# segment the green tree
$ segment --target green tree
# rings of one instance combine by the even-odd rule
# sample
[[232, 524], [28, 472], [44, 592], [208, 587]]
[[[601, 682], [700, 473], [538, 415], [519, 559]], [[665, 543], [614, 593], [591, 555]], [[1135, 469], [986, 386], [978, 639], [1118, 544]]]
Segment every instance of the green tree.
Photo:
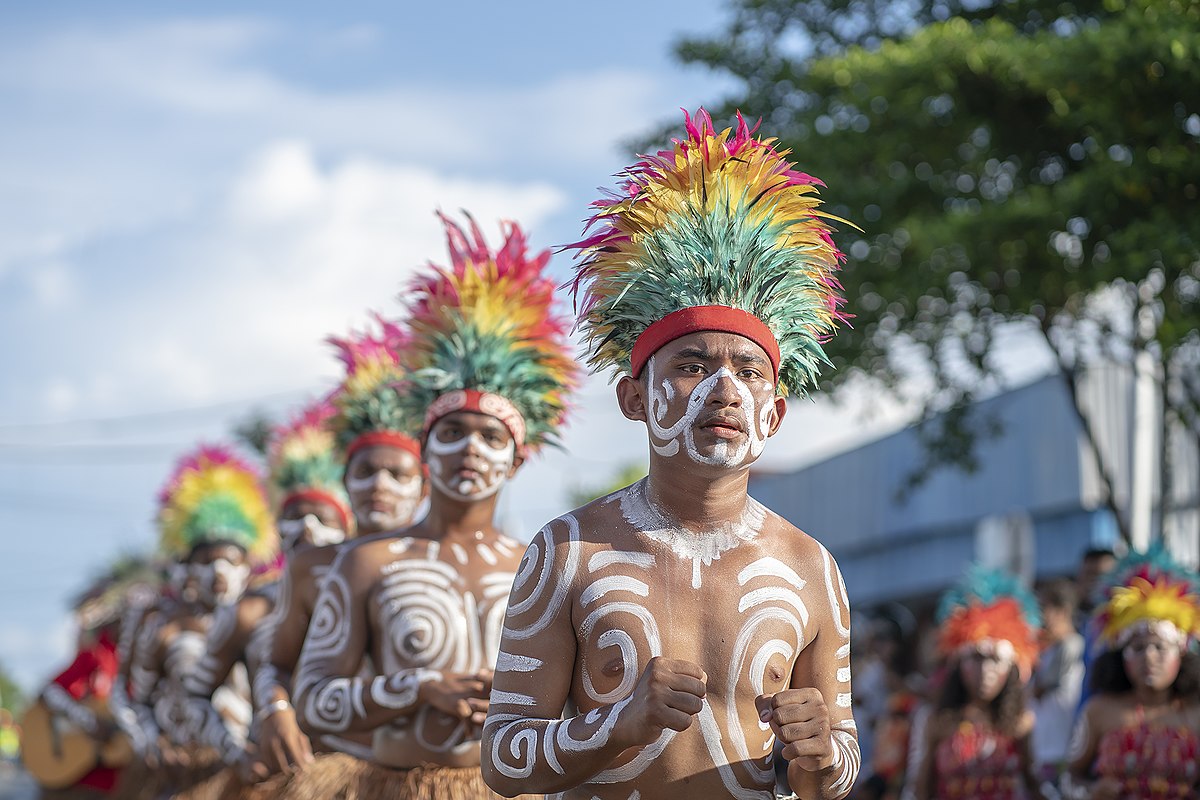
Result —
[[233, 433], [236, 440], [264, 458], [269, 447], [274, 428], [276, 424], [268, 413], [260, 409], [254, 409], [236, 423], [233, 429]]
[[[863, 372], [895, 390], [916, 371], [926, 380], [926, 429], [929, 459], [913, 479], [946, 462], [972, 469], [980, 425], [969, 408], [973, 398], [998, 388], [997, 337], [1019, 325], [1037, 333], [1055, 357], [1073, 396], [1077, 373], [1102, 360], [1130, 363], [1137, 352], [1151, 352], [1165, 380], [1168, 415], [1200, 433], [1200, 217], [1200, 4], [1186, 0], [1127, 0], [975, 3], [826, 0], [739, 0], [729, 32], [679, 44], [679, 56], [741, 78], [745, 89], [717, 111], [728, 120], [736, 107], [790, 147], [801, 168], [824, 179], [829, 210], [861, 226], [863, 235], [844, 230], [839, 241], [849, 254], [843, 277], [854, 327], [831, 342], [830, 389]], [[1113, 499], [1110, 470], [1105, 469], [1111, 505], [1124, 532], [1128, 523]]]

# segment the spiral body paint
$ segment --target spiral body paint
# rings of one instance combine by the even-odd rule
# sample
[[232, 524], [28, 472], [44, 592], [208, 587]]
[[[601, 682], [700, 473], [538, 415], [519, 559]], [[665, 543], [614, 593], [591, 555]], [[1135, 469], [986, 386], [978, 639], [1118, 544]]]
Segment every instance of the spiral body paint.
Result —
[[[832, 717], [833, 791], [839, 797], [850, 790], [861, 763], [850, 711], [848, 607], [840, 574], [826, 550], [813, 542], [806, 551], [804, 577], [787, 547], [775, 554], [757, 540], [770, 512], [749, 498], [746, 516], [726, 532], [683, 532], [647, 506], [644, 486], [638, 483], [610, 497], [600, 508], [615, 504], [632, 538], [615, 537], [646, 549], [607, 549], [583, 534], [579, 518], [569, 514], [545, 527], [530, 544], [513, 584], [485, 734], [484, 758], [491, 770], [507, 779], [541, 787], [572, 776], [572, 762], [582, 754], [607, 748], [649, 659], [657, 656], [695, 661], [708, 673], [708, 695], [693, 727], [681, 733], [666, 728], [658, 739], [591, 775], [582, 775], [576, 787], [547, 797], [617, 800], [634, 796], [659, 797], [667, 779], [660, 765], [676, 747], [714, 768], [723, 791], [735, 798], [773, 798], [774, 771], [771, 727], [759, 720], [753, 698], [789, 687], [798, 655], [820, 638], [829, 684], [821, 689]], [[564, 624], [577, 643], [569, 704], [579, 709], [578, 715], [559, 720], [552, 709], [537, 706], [542, 672], [561, 659], [539, 647], [549, 632]], [[695, 603], [721, 602], [721, 614], [673, 616], [665, 575], [675, 558], [690, 562]], [[700, 569], [720, 569], [717, 582], [699, 580]], [[712, 652], [723, 652], [723, 661], [715, 661]]]
[[[491, 667], [497, 660], [501, 632], [519, 544], [504, 536], [451, 547], [416, 537], [395, 538], [376, 551], [388, 553], [378, 568], [378, 577], [368, 591], [352, 590], [338, 564], [326, 575], [296, 672], [296, 698], [303, 697], [305, 717], [320, 731], [338, 734], [354, 729], [355, 719], [365, 715], [368, 698], [375, 706], [400, 712], [392, 722], [374, 730], [377, 744], [384, 740], [411, 743], [426, 753], [464, 754], [478, 747], [477, 734], [463, 721], [447, 728], [442, 712], [417, 702], [421, 684], [448, 674], [471, 674]], [[353, 625], [369, 622], [363, 616], [353, 621], [351, 604], [364, 599], [373, 606], [371, 639], [379, 645], [372, 655], [378, 675], [337, 675], [330, 667], [346, 651]]]

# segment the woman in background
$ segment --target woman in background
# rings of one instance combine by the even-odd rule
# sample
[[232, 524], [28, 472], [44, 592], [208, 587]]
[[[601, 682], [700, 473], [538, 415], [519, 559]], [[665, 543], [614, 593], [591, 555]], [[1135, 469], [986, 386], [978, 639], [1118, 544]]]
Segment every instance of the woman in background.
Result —
[[948, 663], [941, 695], [925, 727], [915, 786], [917, 800], [972, 798], [976, 800], [1012, 800], [1044, 797], [1037, 785], [1030, 741], [1034, 718], [1025, 705], [1024, 690], [1037, 654], [1037, 631], [1041, 621], [1035, 598], [1010, 575], [975, 567], [961, 584], [944, 594], [939, 605], [939, 650]]
[[1145, 553], [1132, 553], [1120, 561], [1112, 573], [1105, 603], [1098, 608], [1096, 621], [1103, 652], [1097, 657], [1091, 674], [1093, 695], [1085, 704], [1073, 735], [1069, 753], [1069, 772], [1063, 781], [1067, 797], [1103, 800], [1151, 800], [1198, 797], [1200, 785], [1200, 656], [1194, 650], [1200, 631], [1200, 578], [1177, 564], [1159, 546]]

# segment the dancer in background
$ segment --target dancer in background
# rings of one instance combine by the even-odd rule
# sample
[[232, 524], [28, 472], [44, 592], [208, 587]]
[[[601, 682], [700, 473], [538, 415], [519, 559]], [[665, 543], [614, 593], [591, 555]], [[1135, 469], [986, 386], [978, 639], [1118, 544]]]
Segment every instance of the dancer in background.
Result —
[[1032, 685], [1033, 707], [1036, 717], [1032, 743], [1035, 758], [1040, 765], [1042, 779], [1056, 787], [1066, 764], [1067, 746], [1080, 698], [1084, 675], [1084, 639], [1074, 626], [1077, 597], [1074, 582], [1064, 579], [1051, 582], [1038, 591], [1043, 621], [1041, 636], [1042, 650], [1034, 670]]
[[1200, 796], [1200, 657], [1194, 650], [1200, 631], [1200, 576], [1175, 563], [1160, 545], [1145, 553], [1132, 553], [1120, 560], [1110, 573], [1105, 601], [1097, 608], [1095, 620], [1103, 650], [1092, 666], [1092, 695], [1085, 705], [1069, 746], [1069, 772], [1063, 784], [1068, 797], [1101, 800], [1158, 800]]
[[[270, 774], [263, 761], [260, 727], [262, 716], [256, 717], [244, 732], [240, 725], [233, 725], [212, 706], [213, 695], [239, 664], [260, 686], [263, 680], [270, 680], [269, 651], [271, 628], [265, 623], [269, 612], [279, 605], [281, 563], [264, 572], [236, 604], [218, 609], [207, 637], [207, 653], [196, 671], [188, 678], [187, 687], [205, 717], [204, 742], [216, 748], [229, 768], [189, 794], [189, 798], [228, 796], [243, 784], [260, 781]], [[276, 524], [281, 540], [281, 558], [293, 559], [298, 551], [341, 543], [353, 530], [351, 512], [342, 481], [343, 470], [328, 423], [335, 410], [326, 402], [318, 402], [305, 409], [292, 420], [273, 429], [267, 447], [268, 485], [276, 511]]]
[[21, 754], [28, 770], [44, 787], [43, 798], [78, 798], [110, 796], [116, 789], [123, 769], [131, 763], [134, 753], [113, 717], [109, 705], [119, 671], [117, 644], [120, 637], [120, 621], [128, 607], [154, 588], [155, 575], [138, 559], [123, 559], [89, 587], [74, 604], [78, 631], [77, 653], [70, 666], [52, 680], [41, 694], [41, 707], [26, 714]]
[[925, 726], [915, 782], [916, 800], [1014, 800], [1044, 797], [1037, 778], [1030, 739], [1035, 717], [1025, 706], [1025, 689], [1038, 653], [1037, 639], [1040, 617], [1036, 600], [1015, 578], [1003, 572], [974, 567], [963, 582], [943, 595], [939, 604], [939, 650], [947, 662], [947, 671], [939, 698]]
[[[479, 737], [487, 706], [506, 601], [521, 558], [521, 544], [498, 531], [493, 520], [501, 491], [530, 453], [555, 439], [577, 368], [568, 351], [564, 321], [553, 314], [554, 283], [543, 273], [550, 253], [528, 254], [524, 233], [513, 223], [505, 224], [503, 244], [493, 253], [472, 221], [468, 232], [444, 218], [452, 263], [415, 279], [407, 291], [413, 340], [407, 350], [408, 377], [396, 396], [421, 437], [431, 488], [429, 511], [415, 526], [395, 534], [356, 542], [347, 547], [324, 582], [296, 674], [297, 708], [306, 727], [328, 733], [371, 732], [374, 743], [369, 761], [356, 763], [343, 756], [321, 756], [291, 784], [285, 796], [450, 800], [495, 797], [480, 777]], [[358, 678], [359, 667], [368, 657], [375, 673]]]
[[[400, 327], [376, 315], [378, 330], [330, 338], [345, 369], [345, 378], [330, 398], [330, 415], [323, 419], [319, 459], [322, 464], [333, 465], [347, 487], [356, 526], [344, 528], [347, 540], [359, 534], [375, 534], [389, 528], [408, 526], [427, 492], [418, 443], [406, 432], [414, 426], [404, 419], [395, 386], [405, 378], [399, 362], [407, 337]], [[261, 637], [264, 659], [254, 681], [256, 716], [260, 723], [260, 755], [269, 773], [287, 773], [312, 761], [314, 745], [298, 725], [291, 699], [293, 675], [313, 614], [320, 586], [340, 547], [334, 523], [324, 514], [314, 513], [302, 517], [307, 536], [313, 537], [311, 543], [297, 548], [288, 561], [279, 603], [262, 627]], [[364, 758], [370, 755], [370, 734], [317, 735], [317, 752], [341, 752]], [[291, 507], [303, 511], [301, 502], [316, 499], [310, 495], [296, 498]], [[307, 439], [316, 453], [318, 440], [315, 434]], [[334, 467], [329, 465], [326, 481], [332, 478]]]
[[214, 750], [200, 746], [203, 719], [194, 714], [186, 688], [187, 677], [197, 671], [205, 653], [205, 639], [217, 607], [234, 603], [241, 597], [255, 564], [270, 563], [277, 548], [277, 538], [266, 495], [256, 470], [225, 447], [202, 447], [181, 460], [160, 495], [159, 523], [162, 553], [183, 566], [188, 574], [179, 602], [145, 619], [134, 652], [131, 701], [145, 722], [152, 758], [165, 751], [176, 768], [170, 774], [156, 773], [160, 783], [137, 788], [148, 793], [162, 788], [179, 793], [215, 773], [221, 764]]
[[824, 356], [820, 341], [833, 333], [838, 319], [835, 271], [841, 258], [819, 207], [817, 180], [797, 172], [769, 140], [758, 140], [739, 117], [736, 128], [717, 133], [702, 110], [673, 147], [630, 168], [619, 192], [597, 203], [592, 236], [576, 245], [582, 261], [574, 285], [591, 366], [621, 374], [616, 395], [624, 416], [647, 425], [651, 466], [648, 478], [553, 521], [532, 539], [511, 596], [483, 741], [484, 777], [501, 794], [562, 792], [571, 799], [760, 797], [776, 788], [772, 744], [780, 739], [790, 788], [804, 798], [840, 798], [851, 790], [861, 761], [851, 707], [849, 605], [838, 568], [824, 546], [748, 496], [749, 469], [784, 419], [786, 395], [814, 388]]

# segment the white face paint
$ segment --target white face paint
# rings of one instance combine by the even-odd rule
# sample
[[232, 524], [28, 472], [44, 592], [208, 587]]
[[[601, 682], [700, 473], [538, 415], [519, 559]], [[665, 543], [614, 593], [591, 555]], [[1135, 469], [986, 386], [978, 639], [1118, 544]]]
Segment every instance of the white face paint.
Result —
[[[687, 406], [681, 417], [668, 427], [664, 423], [669, 401], [675, 397], [674, 387], [669, 379], [658, 380], [656, 373], [657, 355], [648, 362], [647, 384], [650, 396], [648, 422], [651, 434], [651, 445], [659, 455], [670, 457], [679, 453], [681, 440], [689, 457], [697, 463], [734, 469], [746, 463], [748, 457], [757, 458], [765, 446], [773, 403], [767, 402], [759, 410], [750, 388], [730, 370], [723, 367], [697, 384], [689, 397]], [[738, 440], [718, 440], [708, 455], [701, 453], [695, 441], [696, 423], [707, 407], [709, 397], [722, 379], [730, 379], [740, 398], [740, 407], [727, 409], [727, 415], [738, 419], [745, 434]]]
[[302, 539], [306, 539], [314, 545], [318, 547], [342, 543], [345, 539], [345, 531], [325, 525], [313, 514], [307, 514], [301, 519], [280, 520], [277, 525], [284, 548], [289, 550], [295, 547]]
[[[246, 586], [252, 569], [248, 564], [234, 564], [225, 558], [218, 558], [208, 565], [204, 565], [206, 578], [201, 584], [213, 602], [219, 605], [234, 603], [242, 594]], [[215, 580], [218, 576], [224, 579], [224, 589], [219, 593], [215, 591]]]
[[[361, 526], [368, 530], [387, 530], [407, 526], [411, 521], [421, 500], [421, 477], [415, 474], [403, 481], [396, 479], [388, 470], [380, 470], [372, 475], [362, 478], [347, 477], [346, 485], [351, 497], [355, 516]], [[378, 490], [396, 499], [395, 505], [387, 510], [364, 507], [362, 497]]]
[[[426, 447], [431, 480], [437, 489], [448, 496], [461, 501], [477, 501], [485, 499], [497, 493], [507, 480], [515, 459], [515, 441], [511, 439], [502, 447], [491, 447], [479, 432], [473, 432], [470, 436], [451, 442], [441, 442], [435, 436], [431, 436]], [[473, 452], [486, 463], [485, 471], [469, 477], [443, 475], [443, 456], [462, 452], [472, 445]]]

